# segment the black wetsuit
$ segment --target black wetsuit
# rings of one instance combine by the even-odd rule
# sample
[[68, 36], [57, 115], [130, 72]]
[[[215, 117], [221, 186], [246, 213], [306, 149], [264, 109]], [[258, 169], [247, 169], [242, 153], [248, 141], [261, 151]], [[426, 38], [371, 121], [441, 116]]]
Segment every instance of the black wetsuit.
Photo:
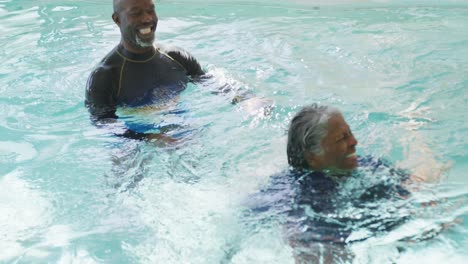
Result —
[[[290, 170], [285, 174], [273, 176], [271, 184], [261, 192], [251, 196], [247, 203], [253, 214], [265, 214], [268, 218], [272, 215], [285, 215], [287, 229], [295, 242], [304, 245], [311, 243], [321, 242], [339, 244], [345, 244], [366, 239], [380, 232], [389, 231], [409, 220], [403, 205], [410, 194], [406, 189], [401, 186], [402, 182], [408, 179], [408, 174], [403, 171], [395, 169], [389, 163], [382, 160], [370, 157], [359, 157], [359, 168], [353, 175], [347, 176], [339, 181], [333, 180], [322, 172], [310, 171]], [[356, 237], [352, 237], [353, 232], [366, 234]], [[356, 232], [360, 230], [366, 230], [366, 232]]]
[[[154, 50], [143, 54], [135, 54], [125, 50], [123, 46], [119, 44], [105, 57], [91, 74], [88, 80], [87, 86], [85, 103], [91, 113], [93, 121], [97, 121], [108, 118], [117, 118], [116, 113], [117, 107], [122, 106], [134, 107], [162, 103], [181, 93], [185, 89], [188, 82], [193, 78], [205, 74], [199, 63], [187, 52], [178, 48], [157, 46]], [[135, 138], [142, 137], [137, 133], [128, 130], [123, 136]]]

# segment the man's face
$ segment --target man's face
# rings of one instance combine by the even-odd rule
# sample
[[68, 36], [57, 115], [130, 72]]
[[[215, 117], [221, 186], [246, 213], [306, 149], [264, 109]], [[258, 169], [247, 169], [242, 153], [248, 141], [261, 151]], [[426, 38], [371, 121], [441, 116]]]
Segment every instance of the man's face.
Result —
[[113, 15], [113, 19], [120, 28], [122, 38], [124, 42], [124, 46], [131, 51], [137, 52], [141, 50], [145, 50], [145, 48], [152, 47], [154, 40], [158, 19], [155, 10], [154, 4], [152, 0], [121, 0], [121, 10]]
[[335, 115], [329, 119], [328, 126], [328, 133], [322, 140], [321, 144], [323, 152], [319, 155], [314, 155], [317, 163], [317, 167], [322, 169], [337, 170], [351, 170], [357, 167], [357, 157], [355, 153], [355, 147], [358, 143], [344, 119], [342, 115]]

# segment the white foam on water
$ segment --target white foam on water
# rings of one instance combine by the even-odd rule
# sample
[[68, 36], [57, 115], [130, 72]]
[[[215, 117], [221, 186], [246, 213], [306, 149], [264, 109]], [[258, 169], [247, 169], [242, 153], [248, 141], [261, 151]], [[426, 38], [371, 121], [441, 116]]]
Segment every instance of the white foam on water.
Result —
[[3, 156], [14, 156], [13, 160], [17, 163], [27, 161], [32, 159], [37, 156], [37, 151], [32, 144], [25, 142], [4, 141], [0, 141], [0, 157]]
[[21, 178], [23, 172], [19, 169], [5, 175], [0, 178], [0, 190], [4, 190], [0, 194], [0, 237], [3, 237], [0, 241], [0, 261], [4, 261], [22, 254], [26, 250], [18, 241], [26, 240], [36, 235], [30, 230], [37, 230], [48, 222], [51, 216], [51, 206], [48, 200], [44, 198], [42, 194], [36, 190], [26, 181]]
[[141, 197], [127, 196], [125, 202], [126, 206], [139, 207], [141, 221], [154, 233], [145, 241], [136, 245], [124, 244], [125, 250], [138, 258], [141, 263], [218, 263], [230, 249], [238, 229], [238, 224], [232, 214], [236, 212], [228, 190], [222, 187], [217, 188], [206, 183], [199, 185], [173, 182], [161, 183], [156, 184], [149, 181], [140, 185]]
[[57, 263], [62, 264], [76, 263], [85, 264], [90, 264], [99, 263], [90, 256], [88, 251], [87, 251], [83, 249], [78, 249], [74, 251], [67, 251], [63, 253], [61, 257], [58, 261]]

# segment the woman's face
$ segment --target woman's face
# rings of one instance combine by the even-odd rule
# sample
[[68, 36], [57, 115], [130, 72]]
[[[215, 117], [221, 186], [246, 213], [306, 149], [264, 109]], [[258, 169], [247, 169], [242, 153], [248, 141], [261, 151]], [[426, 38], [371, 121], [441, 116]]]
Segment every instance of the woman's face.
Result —
[[314, 155], [314, 166], [317, 167], [311, 169], [346, 170], [351, 170], [357, 167], [358, 165], [355, 147], [358, 143], [342, 115], [333, 115], [328, 122], [328, 133], [322, 140], [321, 144], [322, 148], [322, 153], [318, 155]]

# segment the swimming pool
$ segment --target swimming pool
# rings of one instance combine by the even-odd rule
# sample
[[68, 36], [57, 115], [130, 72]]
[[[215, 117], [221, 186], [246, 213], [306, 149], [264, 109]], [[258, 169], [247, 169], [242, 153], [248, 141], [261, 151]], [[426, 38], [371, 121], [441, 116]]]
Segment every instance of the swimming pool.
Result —
[[[243, 224], [242, 201], [267, 183], [270, 176], [286, 168], [285, 131], [292, 114], [302, 105], [313, 102], [332, 104], [343, 110], [359, 142], [358, 153], [385, 157], [408, 166], [416, 166], [420, 156], [430, 149], [438, 163], [451, 164], [441, 183], [419, 193], [415, 201], [441, 200], [440, 206], [425, 209], [412, 224], [378, 239], [354, 245], [358, 263], [441, 263], [463, 263], [467, 258], [467, 172], [468, 126], [466, 122], [468, 78], [468, 3], [461, 1], [368, 1], [290, 1], [190, 1], [156, 1], [160, 21], [157, 32], [157, 41], [178, 45], [190, 51], [218, 81], [205, 86], [191, 85], [181, 96], [178, 107], [188, 110], [183, 116], [170, 116], [198, 131], [179, 148], [160, 147], [145, 143], [121, 141], [92, 126], [83, 104], [85, 83], [92, 68], [119, 41], [119, 31], [110, 19], [111, 9], [110, 1], [80, 1], [58, 0], [46, 1], [0, 0], [0, 57], [0, 217], [0, 262], [27, 263], [59, 262], [116, 263], [293, 263], [291, 248], [282, 236], [281, 228], [273, 215], [270, 222], [260, 222], [249, 229]], [[274, 99], [277, 106], [269, 117], [251, 116], [231, 105], [229, 96], [211, 94], [211, 90], [224, 83], [253, 90], [256, 94]], [[423, 232], [425, 228], [456, 219], [465, 220], [427, 241], [405, 245], [405, 252], [397, 252], [397, 238], [403, 232]], [[151, 111], [141, 118], [161, 118]], [[429, 160], [426, 167], [437, 165]]]

